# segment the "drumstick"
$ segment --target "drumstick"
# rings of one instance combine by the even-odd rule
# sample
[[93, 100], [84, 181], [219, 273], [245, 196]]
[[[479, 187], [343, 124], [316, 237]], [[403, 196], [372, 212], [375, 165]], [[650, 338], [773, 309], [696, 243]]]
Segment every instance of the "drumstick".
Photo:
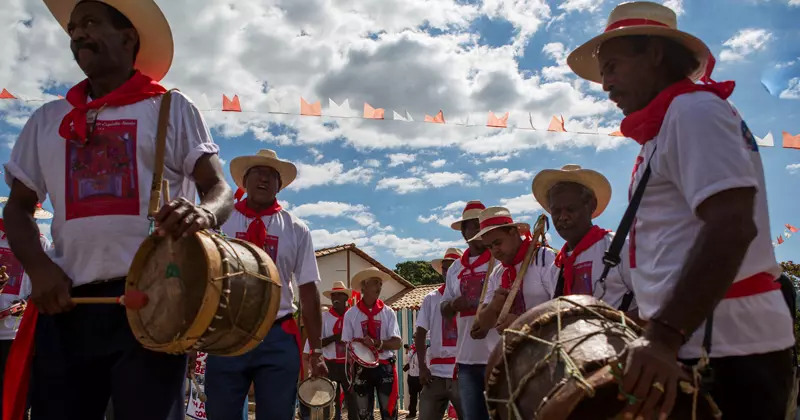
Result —
[[[173, 248], [173, 240], [171, 235], [166, 238], [167, 240], [167, 248], [170, 258], [166, 271], [166, 278], [180, 278], [180, 269], [174, 261], [175, 259], [175, 252]], [[170, 198], [169, 191], [169, 184], [167, 180], [162, 180], [162, 191], [163, 195], [162, 200], [163, 204], [168, 203]]]
[[140, 291], [131, 290], [133, 291], [126, 292], [125, 295], [117, 297], [75, 297], [71, 299], [73, 303], [78, 304], [119, 304], [124, 306], [129, 309], [138, 310], [146, 306], [149, 301], [148, 295]]
[[502, 323], [509, 312], [518, 292], [525, 275], [530, 264], [530, 261], [539, 243], [540, 237], [543, 237], [546, 216], [541, 215], [537, 221], [533, 234], [533, 239], [529, 249], [525, 256], [523, 263], [507, 297], [502, 309], [498, 317], [497, 325], [503, 324]]

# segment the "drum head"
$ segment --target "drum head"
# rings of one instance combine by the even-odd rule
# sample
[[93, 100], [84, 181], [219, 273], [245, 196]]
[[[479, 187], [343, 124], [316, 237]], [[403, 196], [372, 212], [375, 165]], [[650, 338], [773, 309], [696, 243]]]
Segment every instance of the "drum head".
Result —
[[362, 364], [371, 366], [378, 364], [378, 360], [376, 357], [374, 352], [366, 345], [358, 341], [354, 341], [350, 344], [353, 356]]
[[330, 404], [335, 399], [335, 386], [331, 381], [324, 378], [309, 378], [301, 383], [298, 388], [298, 397], [303, 404], [309, 407], [322, 407]]

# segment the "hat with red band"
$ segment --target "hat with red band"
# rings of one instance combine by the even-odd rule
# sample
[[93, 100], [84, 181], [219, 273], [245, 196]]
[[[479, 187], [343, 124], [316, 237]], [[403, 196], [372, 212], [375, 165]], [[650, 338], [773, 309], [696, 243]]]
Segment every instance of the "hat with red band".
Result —
[[443, 273], [442, 264], [445, 261], [452, 261], [459, 260], [462, 256], [462, 251], [456, 248], [448, 248], [445, 253], [444, 257], [442, 258], [432, 260], [430, 264], [434, 270], [441, 274]]
[[[34, 215], [33, 215], [35, 219], [53, 219], [53, 214], [49, 211], [43, 209], [41, 203], [37, 203], [36, 207], [34, 211]], [[0, 197], [0, 204], [4, 204], [8, 201], [8, 197]]]
[[514, 222], [510, 212], [506, 207], [490, 207], [481, 212], [479, 219], [481, 231], [468, 241], [479, 240], [485, 234], [495, 229], [503, 227], [517, 227], [521, 235], [529, 234], [530, 230], [530, 225], [526, 223], [518, 223]]
[[469, 220], [478, 219], [482, 211], [486, 209], [485, 205], [481, 201], [477, 200], [473, 200], [467, 202], [463, 211], [461, 219], [456, 221], [451, 224], [451, 228], [458, 231], [461, 231], [461, 227], [463, 222]]
[[663, 5], [651, 2], [639, 1], [620, 4], [613, 9], [609, 16], [606, 28], [603, 33], [593, 38], [576, 49], [568, 56], [567, 63], [574, 73], [584, 79], [602, 84], [602, 79], [597, 54], [600, 46], [604, 42], [617, 37], [642, 35], [655, 36], [669, 38], [683, 45], [693, 52], [700, 64], [697, 70], [690, 78], [694, 81], [700, 80], [709, 75], [713, 69], [714, 61], [707, 45], [697, 37], [677, 29], [677, 16], [673, 10]]
[[324, 291], [322, 294], [329, 299], [331, 299], [331, 295], [335, 293], [342, 293], [347, 295], [348, 299], [352, 297], [353, 290], [346, 287], [344, 283], [340, 281], [335, 281], [331, 290]]

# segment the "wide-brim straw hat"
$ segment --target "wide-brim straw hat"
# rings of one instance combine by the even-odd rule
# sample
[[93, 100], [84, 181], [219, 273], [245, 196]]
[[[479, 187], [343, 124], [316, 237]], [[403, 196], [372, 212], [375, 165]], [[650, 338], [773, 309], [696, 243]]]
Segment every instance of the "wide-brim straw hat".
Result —
[[[42, 208], [41, 203], [38, 203], [34, 212], [34, 219], [53, 219], [53, 213]], [[8, 197], [0, 197], [0, 204], [4, 204], [8, 201]]]
[[612, 192], [611, 186], [606, 177], [596, 171], [588, 169], [584, 169], [580, 166], [575, 164], [568, 164], [559, 169], [548, 169], [540, 171], [535, 177], [532, 183], [532, 192], [535, 198], [546, 212], [550, 213], [549, 196], [549, 192], [553, 186], [559, 183], [566, 182], [576, 183], [584, 186], [593, 192], [597, 200], [597, 206], [591, 218], [596, 218], [602, 214], [606, 208], [610, 200]]
[[376, 278], [380, 279], [382, 283], [387, 281], [391, 279], [391, 276], [387, 273], [379, 269], [374, 267], [369, 268], [365, 269], [358, 272], [352, 277], [351, 282], [351, 288], [357, 291], [361, 291], [361, 286], [362, 282], [372, 278]]
[[[154, 0], [92, 0], [104, 3], [118, 11], [130, 20], [138, 34], [140, 44], [134, 68], [156, 81], [162, 80], [168, 72], [172, 64], [174, 53], [174, 43], [172, 33], [168, 21]], [[84, 0], [44, 0], [45, 4], [60, 25], [66, 30], [75, 6]]]
[[491, 231], [503, 227], [517, 227], [520, 231], [521, 234], [525, 232], [530, 232], [530, 225], [526, 223], [515, 223], [510, 212], [506, 207], [490, 207], [481, 212], [479, 219], [481, 231], [468, 241], [480, 240], [482, 236]]
[[261, 166], [271, 167], [276, 170], [279, 174], [281, 182], [281, 190], [285, 188], [295, 180], [297, 176], [297, 167], [292, 163], [285, 160], [279, 159], [275, 151], [268, 149], [263, 149], [258, 151], [256, 155], [235, 157], [230, 163], [230, 172], [233, 179], [237, 186], [244, 190], [244, 178], [248, 170], [254, 167]]
[[326, 298], [331, 299], [331, 295], [334, 293], [342, 293], [347, 295], [348, 299], [351, 299], [353, 290], [346, 287], [344, 283], [340, 281], [336, 281], [333, 285], [332, 289], [322, 293]]
[[444, 257], [442, 258], [432, 260], [430, 264], [431, 264], [432, 268], [440, 274], [442, 274], [443, 270], [442, 266], [443, 262], [448, 260], [453, 261], [460, 259], [462, 256], [462, 251], [456, 248], [448, 248], [445, 253]]
[[485, 205], [481, 201], [477, 200], [474, 200], [467, 202], [463, 211], [461, 219], [456, 221], [451, 224], [451, 228], [458, 231], [461, 231], [461, 227], [463, 222], [469, 220], [478, 219], [482, 211], [486, 209]]
[[693, 52], [700, 65], [694, 74], [690, 76], [693, 81], [701, 79], [705, 73], [709, 61], [710, 51], [707, 45], [697, 37], [677, 29], [677, 16], [673, 10], [661, 4], [641, 1], [635, 2], [623, 3], [614, 8], [610, 14], [604, 32], [575, 49], [567, 58], [567, 63], [574, 73], [584, 79], [598, 83], [602, 82], [597, 53], [602, 43], [611, 39], [624, 36], [645, 35], [669, 38], [680, 43]]

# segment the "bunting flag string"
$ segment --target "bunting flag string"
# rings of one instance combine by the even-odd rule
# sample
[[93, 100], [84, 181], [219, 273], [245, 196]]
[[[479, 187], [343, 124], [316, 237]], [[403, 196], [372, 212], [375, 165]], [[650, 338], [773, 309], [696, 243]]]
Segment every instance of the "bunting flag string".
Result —
[[784, 226], [785, 228], [783, 233], [776, 238], [776, 241], [772, 242], [774, 248], [784, 243], [786, 239], [788, 239], [794, 234], [798, 232], [798, 228], [790, 224], [785, 224]]
[[[299, 112], [268, 111], [243, 110], [238, 94], [230, 98], [223, 93], [221, 109], [199, 109], [204, 112], [231, 112], [282, 115], [304, 116], [349, 119], [385, 120], [385, 108], [377, 108], [365, 102], [363, 108], [363, 113], [359, 114], [350, 108], [349, 100], [345, 99], [340, 106], [329, 98], [329, 105], [324, 114], [320, 101], [310, 103], [304, 98], [300, 97]], [[501, 118], [493, 111], [489, 111], [485, 125], [477, 124], [470, 124], [469, 114], [461, 121], [454, 123], [447, 123], [443, 111], [439, 110], [434, 116], [425, 115], [423, 123], [455, 125], [465, 127], [476, 127], [481, 126], [504, 129], [519, 130], [542, 131], [534, 126], [532, 113], [528, 113], [528, 127], [520, 126], [508, 126], [510, 112], [505, 112]], [[584, 135], [603, 135], [613, 137], [625, 137], [619, 129], [609, 133], [599, 133], [596, 124], [593, 132], [567, 130], [564, 115], [552, 116], [546, 131], [551, 132]], [[782, 135], [782, 148], [800, 149], [800, 134], [793, 135], [783, 130]], [[23, 98], [13, 94], [4, 88], [0, 92], [0, 100], [8, 100], [26, 102], [48, 102], [48, 99]], [[757, 146], [766, 147], [775, 147], [774, 138], [771, 130], [763, 138], [756, 136]], [[394, 121], [407, 122], [416, 122], [407, 110], [403, 110], [402, 114], [393, 109], [392, 114]]]

